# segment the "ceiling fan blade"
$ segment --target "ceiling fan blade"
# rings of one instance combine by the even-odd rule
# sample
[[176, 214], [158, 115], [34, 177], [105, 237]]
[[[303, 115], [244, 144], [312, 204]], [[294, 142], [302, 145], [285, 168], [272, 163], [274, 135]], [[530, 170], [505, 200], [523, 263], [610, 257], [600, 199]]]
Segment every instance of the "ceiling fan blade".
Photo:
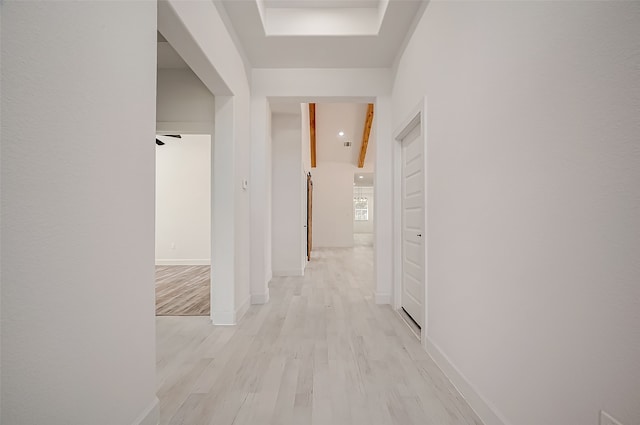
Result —
[[156, 138], [156, 144], [160, 146], [165, 145], [165, 143]]

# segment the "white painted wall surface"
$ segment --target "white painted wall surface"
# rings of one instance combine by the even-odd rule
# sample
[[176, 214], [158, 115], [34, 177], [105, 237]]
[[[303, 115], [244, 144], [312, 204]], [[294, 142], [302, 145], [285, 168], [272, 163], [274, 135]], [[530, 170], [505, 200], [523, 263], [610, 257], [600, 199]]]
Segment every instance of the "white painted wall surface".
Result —
[[302, 189], [303, 181], [301, 177], [303, 173], [301, 159], [301, 117], [296, 115], [273, 114], [272, 119], [272, 212], [272, 269], [275, 276], [301, 276], [304, 270], [303, 265], [304, 253], [300, 241], [306, 231], [304, 227], [306, 220], [306, 209], [302, 208]]
[[156, 148], [156, 264], [182, 264], [187, 265], [210, 264], [211, 220], [211, 135], [183, 135], [182, 139], [162, 138], [167, 144]]
[[[302, 180], [300, 201], [303, 214], [303, 226], [307, 227], [308, 202], [307, 175], [312, 171], [310, 153], [310, 134], [309, 111], [309, 105], [306, 103], [301, 103], [301, 146]], [[308, 263], [306, 253], [308, 244], [307, 237], [307, 228], [304, 227], [300, 242], [302, 251], [305, 253], [302, 260], [302, 268], [305, 269]]]
[[156, 34], [156, 4], [151, 2], [2, 2], [2, 12], [2, 213], [2, 424], [43, 424], [148, 425], [157, 424], [155, 362], [154, 277], [154, 169]]
[[251, 304], [263, 304], [269, 301], [269, 290], [268, 285], [271, 278], [270, 272], [272, 264], [266, 262], [273, 256], [266, 251], [271, 251], [272, 243], [268, 238], [271, 233], [272, 219], [266, 212], [272, 196], [270, 181], [272, 177], [270, 160], [271, 156], [271, 112], [269, 104], [265, 97], [256, 98], [254, 96], [251, 100], [251, 177], [253, 185], [251, 195], [251, 269], [250, 273], [251, 287]]
[[302, 230], [300, 234], [299, 244], [299, 248], [302, 253], [300, 260], [300, 266], [303, 271], [305, 270], [308, 263], [307, 251], [308, 247], [308, 192], [307, 173], [302, 169], [302, 173], [298, 177], [300, 181], [299, 190], [300, 188], [299, 206], [301, 213], [301, 220]]
[[[1, 159], [2, 153], [2, 108], [0, 106], [0, 166], [2, 163]], [[2, 272], [2, 268], [0, 265], [0, 318], [2, 317]], [[2, 339], [1, 320], [0, 323], [0, 377], [2, 376]], [[2, 6], [0, 3], [0, 46], [2, 46]], [[0, 422], [2, 417], [2, 404], [1, 400], [2, 388], [2, 379], [0, 378]], [[1, 171], [0, 174], [0, 199], [2, 199], [2, 184]], [[0, 100], [2, 97], [2, 79], [0, 76]], [[2, 263], [2, 245], [0, 242], [0, 264]], [[0, 206], [0, 229], [2, 229], [1, 209]], [[0, 71], [2, 68], [2, 56], [0, 53]]]
[[161, 123], [213, 123], [215, 111], [214, 97], [210, 91], [190, 69], [157, 69], [157, 121]]
[[[2, 155], [2, 115], [1, 111], [4, 108], [0, 107], [0, 166], [2, 163], [1, 157]], [[0, 323], [0, 377], [2, 376], [2, 333], [1, 320]], [[2, 317], [2, 268], [0, 265], [0, 318]], [[2, 6], [0, 3], [0, 46], [2, 46]], [[2, 404], [1, 400], [2, 388], [2, 379], [0, 378], [0, 422], [2, 417]], [[0, 199], [2, 199], [2, 188], [1, 167], [0, 170]], [[0, 76], [0, 100], [2, 97], [2, 79]], [[2, 245], [0, 242], [0, 264], [2, 263]], [[2, 220], [1, 218], [2, 214], [0, 205], [0, 229], [2, 229]], [[2, 68], [2, 56], [0, 53], [0, 71]]]
[[390, 96], [382, 95], [376, 98], [375, 107], [376, 115], [372, 130], [375, 134], [376, 140], [374, 187], [374, 193], [377, 200], [374, 213], [376, 218], [374, 224], [374, 261], [376, 285], [375, 294], [375, 300], [377, 304], [391, 304], [392, 300], [393, 265], [394, 251], [393, 218], [393, 154], [394, 142], [392, 138], [391, 119], [392, 112]]
[[[640, 227], [637, 220], [640, 207], [640, 106], [640, 4], [636, 2], [431, 2], [399, 65], [393, 93], [394, 125], [398, 125], [423, 96], [427, 95], [428, 181], [428, 336], [435, 350], [439, 350], [507, 425], [598, 424], [598, 411], [603, 408], [626, 425], [640, 424], [640, 301]], [[498, 418], [485, 414], [487, 425], [498, 423]]]
[[353, 186], [353, 197], [359, 197], [361, 196], [368, 199], [368, 221], [361, 221], [355, 220], [355, 205], [354, 208], [354, 218], [353, 229], [354, 233], [373, 233], [374, 227], [374, 218], [375, 206], [374, 187], [357, 187]]
[[330, 162], [324, 162], [313, 169], [312, 174], [314, 186], [312, 216], [313, 214], [313, 248], [332, 247], [348, 247], [353, 246], [353, 180], [354, 166], [346, 163]]
[[[266, 196], [266, 208], [264, 212], [266, 220], [266, 228], [264, 246], [263, 244], [265, 263], [265, 274], [264, 278], [266, 282], [270, 281], [273, 275], [272, 246], [273, 231], [272, 226], [273, 220], [272, 215], [273, 213], [272, 196]], [[266, 165], [265, 194], [273, 194], [273, 184], [272, 180], [273, 176], [273, 159], [272, 136], [273, 132], [272, 127], [272, 120], [268, 119], [267, 130], [267, 142], [265, 155], [266, 157]], [[268, 118], [271, 118], [272, 116], [270, 105], [267, 105]]]
[[311, 171], [310, 144], [310, 134], [309, 111], [309, 103], [301, 103], [301, 130], [302, 162], [303, 170], [305, 175]]
[[325, 98], [324, 101], [366, 101], [373, 100], [378, 95], [391, 93], [391, 69], [375, 68], [359, 69], [319, 69], [315, 68], [285, 69], [276, 69], [254, 68], [251, 73], [252, 77], [252, 95], [259, 96], [265, 95], [270, 96], [300, 98], [303, 103], [307, 97]]

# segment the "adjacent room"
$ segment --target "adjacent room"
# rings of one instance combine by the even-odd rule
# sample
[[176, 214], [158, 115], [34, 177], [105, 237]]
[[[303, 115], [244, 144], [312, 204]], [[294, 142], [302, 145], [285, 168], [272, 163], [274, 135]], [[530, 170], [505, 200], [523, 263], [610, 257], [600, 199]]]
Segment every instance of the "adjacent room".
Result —
[[211, 166], [210, 161], [211, 135], [158, 135], [156, 143], [156, 314], [160, 316], [171, 315], [177, 316], [210, 315], [210, 255], [211, 239], [210, 224]]
[[373, 246], [374, 218], [375, 203], [374, 196], [374, 177], [373, 173], [361, 173], [355, 172], [353, 180], [353, 230], [354, 246]]
[[375, 132], [370, 130], [375, 116], [373, 105], [365, 103], [318, 103], [315, 108], [316, 155], [316, 163], [312, 171], [315, 195], [313, 217], [315, 234], [313, 248], [350, 248], [356, 245], [373, 246], [373, 184], [376, 143]]
[[169, 42], [158, 32], [157, 50], [156, 185], [155, 243], [156, 285], [156, 316], [209, 316], [211, 311], [210, 304], [211, 282], [211, 255], [212, 133], [214, 114], [214, 98], [210, 91], [190, 68]]

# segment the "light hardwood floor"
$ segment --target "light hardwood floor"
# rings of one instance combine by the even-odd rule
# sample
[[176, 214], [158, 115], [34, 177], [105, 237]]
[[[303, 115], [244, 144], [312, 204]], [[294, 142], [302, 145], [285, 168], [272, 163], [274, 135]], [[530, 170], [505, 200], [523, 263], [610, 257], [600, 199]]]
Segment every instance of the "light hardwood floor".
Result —
[[167, 266], [156, 266], [156, 315], [161, 316], [165, 315], [182, 316], [208, 316], [210, 312], [210, 266], [194, 266], [171, 265]]
[[373, 303], [372, 250], [371, 246], [357, 246], [351, 249], [316, 250], [304, 277], [276, 278], [270, 284], [271, 300], [267, 305], [251, 307], [237, 327], [212, 327], [207, 317], [157, 317], [157, 363], [161, 424], [208, 425], [385, 425], [389, 424], [480, 425], [480, 421], [422, 348], [405, 324], [389, 306], [378, 306]]

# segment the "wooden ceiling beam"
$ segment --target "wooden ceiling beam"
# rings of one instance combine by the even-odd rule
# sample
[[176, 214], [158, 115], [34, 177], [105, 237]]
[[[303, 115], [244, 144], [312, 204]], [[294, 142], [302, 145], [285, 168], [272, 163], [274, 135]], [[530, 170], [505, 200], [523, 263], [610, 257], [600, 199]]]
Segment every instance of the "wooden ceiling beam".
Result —
[[363, 168], [364, 166], [367, 149], [371, 130], [374, 114], [374, 104], [368, 104], [367, 113], [366, 115], [361, 147], [358, 163], [358, 168]]
[[311, 165], [312, 169], [316, 167], [316, 112], [315, 114], [316, 108], [316, 103], [309, 103], [309, 113], [310, 135], [310, 145]]

